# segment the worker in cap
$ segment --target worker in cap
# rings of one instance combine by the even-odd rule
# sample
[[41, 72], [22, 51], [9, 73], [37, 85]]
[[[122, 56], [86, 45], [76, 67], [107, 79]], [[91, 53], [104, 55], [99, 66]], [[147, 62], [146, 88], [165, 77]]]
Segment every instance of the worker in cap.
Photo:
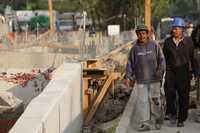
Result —
[[[163, 74], [165, 70], [165, 62], [163, 53], [161, 47], [154, 41], [149, 39], [148, 31], [149, 33], [149, 31], [146, 25], [142, 24], [136, 27], [136, 30], [137, 40], [134, 42], [129, 54], [128, 61], [126, 67], [125, 83], [129, 87], [130, 82], [133, 81], [137, 83], [134, 87], [134, 93], [137, 93], [137, 98], [136, 107], [138, 114], [135, 114], [134, 118], [132, 119], [138, 120], [140, 120], [135, 123], [132, 124], [134, 124], [138, 123], [138, 125], [133, 126], [139, 131], [147, 131], [152, 129], [152, 127], [155, 129], [160, 129], [161, 127], [161, 122], [160, 118], [161, 113], [160, 88], [160, 81], [162, 78]], [[152, 125], [153, 122], [153, 127]]]
[[184, 121], [187, 119], [188, 115], [189, 98], [190, 78], [190, 72], [193, 71], [194, 67], [194, 63], [193, 52], [194, 52], [193, 43], [190, 37], [184, 37], [185, 22], [182, 18], [178, 17], [177, 17], [173, 19], [172, 28], [172, 35], [165, 40], [163, 50], [166, 62], [166, 66], [165, 87], [165, 91], [167, 108], [166, 113], [169, 117], [170, 126], [184, 127]]

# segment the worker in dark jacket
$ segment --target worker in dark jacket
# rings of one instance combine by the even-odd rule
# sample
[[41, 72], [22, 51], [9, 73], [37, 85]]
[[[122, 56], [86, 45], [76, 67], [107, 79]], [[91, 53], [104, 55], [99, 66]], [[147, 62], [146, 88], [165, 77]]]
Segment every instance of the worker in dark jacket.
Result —
[[[188, 71], [192, 71], [194, 59], [193, 58], [193, 52], [194, 52], [192, 39], [188, 37], [184, 37], [183, 31], [184, 33], [185, 24], [184, 20], [182, 18], [176, 17], [178, 18], [174, 18], [174, 20], [172, 24], [172, 36], [168, 38], [165, 40], [163, 50], [166, 61], [166, 71], [165, 86], [165, 90], [167, 105], [167, 110], [166, 112], [170, 119], [170, 124], [173, 125], [177, 124], [178, 127], [182, 127], [184, 126], [184, 122], [187, 118], [188, 114], [189, 99], [190, 77], [190, 72]], [[178, 118], [178, 121], [175, 119]]]
[[[148, 28], [144, 25], [138, 25], [136, 29], [136, 33], [138, 38], [136, 42], [133, 46], [129, 54], [128, 62], [126, 68], [126, 82], [127, 86], [129, 84], [131, 80], [136, 81], [137, 85], [135, 87], [137, 90], [137, 104], [136, 106], [138, 110], [139, 114], [137, 114], [139, 121], [140, 119], [138, 131], [146, 131], [151, 129], [151, 121], [154, 121], [156, 126], [159, 122], [160, 114], [161, 114], [160, 110], [161, 106], [160, 95], [160, 81], [162, 78], [163, 74], [165, 70], [165, 62], [163, 53], [161, 47], [154, 41], [149, 39], [148, 32]], [[157, 125], [156, 129], [161, 129]]]

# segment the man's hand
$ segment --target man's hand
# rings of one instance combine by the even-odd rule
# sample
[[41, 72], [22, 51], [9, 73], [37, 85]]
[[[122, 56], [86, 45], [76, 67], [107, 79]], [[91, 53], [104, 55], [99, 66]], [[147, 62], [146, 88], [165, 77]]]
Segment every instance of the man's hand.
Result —
[[160, 80], [162, 80], [163, 72], [162, 71], [158, 69], [156, 72], [156, 78]]
[[129, 87], [133, 88], [135, 83], [135, 81], [133, 80], [126, 79], [125, 78], [124, 83], [128, 89], [129, 88], [131, 88]]
[[125, 79], [124, 82], [125, 85], [128, 89], [130, 86], [130, 80], [129, 79]]

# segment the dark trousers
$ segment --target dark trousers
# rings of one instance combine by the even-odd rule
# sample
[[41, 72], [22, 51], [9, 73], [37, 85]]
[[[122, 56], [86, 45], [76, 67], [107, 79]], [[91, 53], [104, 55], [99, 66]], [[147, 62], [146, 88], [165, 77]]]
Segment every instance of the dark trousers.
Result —
[[188, 115], [189, 99], [189, 93], [190, 83], [189, 70], [187, 66], [182, 66], [184, 67], [180, 67], [169, 70], [167, 70], [165, 80], [165, 93], [166, 97], [167, 107], [166, 113], [169, 115], [176, 116], [178, 115], [178, 121], [181, 122], [185, 121], [186, 120]]

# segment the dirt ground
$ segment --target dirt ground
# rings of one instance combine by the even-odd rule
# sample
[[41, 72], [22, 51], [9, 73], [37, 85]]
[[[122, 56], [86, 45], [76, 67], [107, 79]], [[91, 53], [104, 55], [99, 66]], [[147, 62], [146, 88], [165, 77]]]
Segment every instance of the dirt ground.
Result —
[[[117, 81], [115, 84], [115, 86], [114, 90], [110, 90], [105, 97], [97, 111], [90, 125], [86, 127], [83, 127], [83, 132], [81, 133], [114, 133], [120, 119], [121, 115], [123, 112], [127, 102], [128, 102], [130, 94], [131, 94], [131, 89], [127, 89], [125, 85], [124, 87], [123, 81]], [[196, 86], [191, 86], [190, 97], [190, 109], [199, 106], [199, 102], [196, 101]]]
[[123, 84], [123, 81], [117, 81], [113, 90], [110, 90], [105, 97], [97, 111], [90, 125], [86, 127], [83, 128], [83, 132], [81, 133], [114, 133], [120, 119], [120, 117], [123, 112], [127, 102], [131, 93], [131, 90], [126, 88]]

